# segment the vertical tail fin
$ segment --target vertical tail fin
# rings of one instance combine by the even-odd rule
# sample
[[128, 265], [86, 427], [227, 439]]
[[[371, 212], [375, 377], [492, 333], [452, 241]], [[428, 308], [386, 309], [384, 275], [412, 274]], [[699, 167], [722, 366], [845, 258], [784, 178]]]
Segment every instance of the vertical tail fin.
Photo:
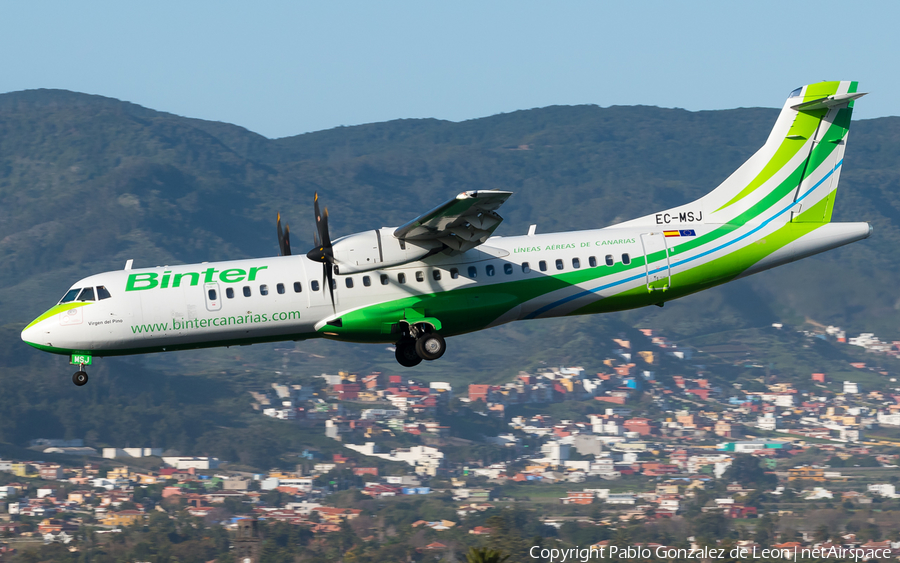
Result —
[[701, 200], [709, 223], [742, 223], [751, 221], [772, 206], [791, 202], [795, 204], [786, 220], [797, 222], [830, 222], [833, 204], [848, 134], [854, 100], [865, 94], [857, 93], [857, 81], [813, 83], [797, 89], [789, 96], [764, 146], [717, 188]]
[[816, 82], [793, 91], [786, 102], [766, 143], [759, 151], [715, 190], [703, 198], [710, 222], [721, 223], [729, 222], [743, 223], [753, 219], [761, 211], [790, 197], [796, 203], [788, 219], [797, 222], [830, 222], [834, 198], [847, 139], [854, 100], [865, 94], [857, 93], [857, 82]]
[[766, 216], [765, 211], [775, 206], [781, 209], [793, 203], [790, 214], [784, 213], [784, 221], [825, 223], [830, 222], [854, 101], [865, 94], [857, 92], [857, 81], [832, 81], [807, 85], [793, 91], [785, 103], [765, 144], [712, 192], [694, 202], [630, 222], [640, 224], [660, 224], [660, 216], [666, 224], [690, 223], [723, 224], [745, 224]]

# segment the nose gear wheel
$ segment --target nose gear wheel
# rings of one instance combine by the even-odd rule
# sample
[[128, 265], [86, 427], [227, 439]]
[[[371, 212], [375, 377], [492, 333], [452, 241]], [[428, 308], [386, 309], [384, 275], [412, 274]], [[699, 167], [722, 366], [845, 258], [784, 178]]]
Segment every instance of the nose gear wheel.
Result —
[[73, 383], [77, 386], [81, 386], [85, 385], [88, 381], [88, 375], [85, 371], [79, 370], [72, 375]]

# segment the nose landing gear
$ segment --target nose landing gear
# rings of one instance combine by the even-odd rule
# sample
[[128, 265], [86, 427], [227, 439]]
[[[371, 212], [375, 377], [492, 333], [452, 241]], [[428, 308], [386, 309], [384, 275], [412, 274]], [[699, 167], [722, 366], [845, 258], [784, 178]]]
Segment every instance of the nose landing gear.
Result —
[[432, 361], [441, 357], [446, 350], [446, 344], [444, 338], [438, 333], [432, 331], [432, 327], [421, 323], [410, 326], [401, 340], [396, 343], [395, 357], [400, 364], [405, 367], [413, 367], [419, 364], [423, 360]]
[[85, 385], [88, 381], [88, 375], [85, 370], [85, 366], [90, 366], [92, 363], [92, 356], [88, 353], [73, 353], [70, 358], [70, 365], [78, 365], [78, 370], [73, 374], [72, 379], [74, 384], [79, 387]]

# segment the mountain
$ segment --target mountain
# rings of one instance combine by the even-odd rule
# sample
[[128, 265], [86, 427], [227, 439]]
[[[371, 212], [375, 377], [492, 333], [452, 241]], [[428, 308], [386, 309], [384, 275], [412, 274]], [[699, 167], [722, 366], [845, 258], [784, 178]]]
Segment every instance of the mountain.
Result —
[[[600, 227], [689, 201], [711, 190], [762, 145], [777, 115], [776, 109], [758, 108], [693, 112], [652, 107], [553, 106], [455, 123], [432, 119], [412, 119], [341, 128], [271, 140], [237, 126], [180, 117], [108, 98], [58, 90], [31, 90], [0, 95], [0, 367], [0, 382], [51, 389], [54, 381], [67, 382], [71, 370], [63, 360], [34, 352], [18, 340], [21, 327], [52, 305], [75, 280], [92, 273], [121, 268], [132, 257], [137, 267], [277, 254], [274, 219], [279, 210], [293, 229], [293, 246], [299, 251], [312, 244], [314, 192], [329, 206], [332, 236], [403, 223], [463, 190], [500, 189], [516, 192], [503, 209], [499, 235], [524, 234], [533, 222], [540, 232]], [[851, 129], [834, 220], [870, 221], [876, 229], [871, 239], [659, 307], [606, 316], [522, 322], [452, 339], [442, 360], [409, 372], [431, 379], [501, 379], [541, 363], [599, 362], [610, 335], [652, 325], [676, 340], [765, 325], [777, 320], [841, 325], [850, 332], [873, 331], [886, 340], [899, 339], [897, 282], [900, 264], [900, 117], [856, 121]], [[400, 373], [386, 347], [310, 341], [293, 344], [103, 360], [110, 373], [193, 375], [222, 379], [239, 391], [256, 382], [245, 373], [260, 373], [271, 381], [288, 360], [294, 373], [376, 369]], [[104, 404], [100, 396], [83, 404]]]

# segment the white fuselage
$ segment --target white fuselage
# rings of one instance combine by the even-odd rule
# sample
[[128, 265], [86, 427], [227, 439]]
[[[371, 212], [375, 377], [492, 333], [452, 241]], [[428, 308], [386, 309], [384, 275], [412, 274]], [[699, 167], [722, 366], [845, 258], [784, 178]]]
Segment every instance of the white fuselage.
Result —
[[[303, 256], [276, 257], [106, 272], [81, 279], [72, 288], [105, 286], [112, 297], [56, 314], [23, 331], [23, 339], [52, 349], [77, 350], [101, 355], [301, 339], [317, 336], [338, 336], [322, 329], [326, 322], [354, 310], [409, 297], [475, 288], [490, 291], [491, 285], [535, 281], [581, 269], [600, 269], [585, 282], [522, 299], [486, 326], [492, 326], [520, 319], [571, 314], [578, 306], [647, 285], [648, 273], [657, 280], [692, 268], [691, 255], [704, 256], [701, 252], [680, 254], [678, 248], [682, 239], [663, 239], [669, 258], [646, 267], [624, 269], [611, 267], [643, 258], [649, 233], [662, 234], [659, 230], [645, 227], [614, 228], [514, 237], [493, 237], [484, 245], [457, 256], [438, 255], [402, 266], [363, 273], [335, 276], [334, 305], [322, 279], [322, 265]], [[786, 247], [792, 249], [753, 267], [755, 272], [868, 236], [869, 228], [865, 223], [842, 224], [832, 223]], [[690, 225], [697, 237], [715, 225]]]

